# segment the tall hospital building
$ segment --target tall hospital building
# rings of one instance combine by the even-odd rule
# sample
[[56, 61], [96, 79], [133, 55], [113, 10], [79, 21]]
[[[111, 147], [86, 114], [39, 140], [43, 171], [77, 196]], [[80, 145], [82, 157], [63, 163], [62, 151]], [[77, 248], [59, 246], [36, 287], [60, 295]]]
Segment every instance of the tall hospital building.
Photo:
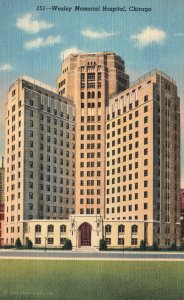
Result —
[[167, 247], [180, 240], [180, 205], [179, 200], [180, 178], [180, 103], [177, 93], [176, 83], [168, 76], [157, 70], [151, 72], [130, 85], [124, 62], [119, 56], [111, 52], [72, 54], [63, 61], [61, 72], [57, 80], [57, 90], [37, 81], [25, 76], [18, 79], [9, 89], [6, 111], [5, 182], [5, 205], [4, 240], [6, 244], [14, 244], [18, 236], [24, 244], [27, 238], [31, 239], [35, 246], [47, 245], [57, 247], [62, 246], [66, 238], [71, 239], [74, 248], [85, 246], [99, 247], [99, 240], [105, 238], [109, 247], [138, 247], [142, 239], [150, 246], [155, 242], [161, 247]]

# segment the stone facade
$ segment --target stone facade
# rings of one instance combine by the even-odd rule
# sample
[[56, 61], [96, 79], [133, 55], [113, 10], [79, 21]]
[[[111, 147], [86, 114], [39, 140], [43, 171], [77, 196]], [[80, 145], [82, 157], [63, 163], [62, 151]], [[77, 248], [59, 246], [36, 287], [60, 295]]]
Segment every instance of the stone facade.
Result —
[[133, 84], [125, 91], [112, 97], [107, 108], [107, 120], [106, 159], [107, 163], [106, 208], [105, 218], [111, 220], [135, 220], [143, 221], [149, 225], [145, 233], [145, 238], [148, 245], [151, 245], [154, 241], [162, 247], [168, 246], [175, 242], [179, 243], [180, 203], [179, 199], [180, 177], [180, 165], [179, 161], [180, 153], [180, 106], [175, 82], [169, 77], [163, 73], [156, 70], [146, 75]]
[[100, 214], [104, 217], [105, 193], [105, 142], [106, 138], [105, 134], [106, 108], [109, 102], [109, 98], [111, 94], [121, 91], [128, 87], [129, 81], [128, 75], [125, 74], [125, 65], [123, 60], [118, 56], [111, 52], [102, 52], [98, 53], [84, 53], [69, 56], [63, 63], [61, 73], [58, 79], [58, 88], [59, 94], [64, 96], [70, 99], [74, 102], [76, 110], [76, 186], [78, 187], [76, 191], [76, 214]]
[[144, 222], [127, 221], [127, 222], [116, 221], [112, 221], [104, 220], [102, 216], [98, 215], [71, 215], [69, 220], [32, 220], [25, 224], [26, 225], [25, 230], [24, 243], [26, 243], [26, 238], [30, 239], [36, 247], [62, 247], [64, 243], [65, 239], [70, 239], [72, 243], [73, 249], [79, 248], [83, 246], [86, 246], [98, 249], [99, 247], [100, 239], [106, 239], [108, 247], [113, 248], [130, 248], [139, 247], [141, 240], [144, 240]]
[[22, 241], [24, 234], [23, 221], [34, 219], [57, 219], [68, 218], [70, 214], [75, 212], [75, 109], [73, 103], [69, 100], [59, 96], [54, 89], [40, 82], [24, 76], [16, 81], [9, 89], [6, 111], [5, 172], [6, 183], [5, 196], [5, 209], [6, 213], [5, 222], [5, 228], [6, 244], [14, 244], [18, 236]]

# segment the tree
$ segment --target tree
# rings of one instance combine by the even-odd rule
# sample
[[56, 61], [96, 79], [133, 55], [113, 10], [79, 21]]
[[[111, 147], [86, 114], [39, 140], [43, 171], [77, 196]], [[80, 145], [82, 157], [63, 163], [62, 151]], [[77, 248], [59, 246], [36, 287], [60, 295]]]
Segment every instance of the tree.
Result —
[[153, 252], [154, 251], [158, 251], [158, 249], [159, 249], [157, 244], [154, 240], [152, 247]]
[[140, 245], [140, 249], [141, 251], [145, 251], [146, 249], [146, 241], [145, 240], [141, 240]]
[[22, 245], [20, 239], [21, 238], [17, 238], [16, 243], [15, 241], [15, 245], [17, 249], [22, 247]]
[[27, 247], [28, 249], [32, 249], [33, 244], [31, 240], [29, 240], [28, 243]]
[[174, 251], [178, 250], [177, 249], [177, 246], [175, 242], [171, 245], [171, 250]]
[[100, 239], [100, 243], [99, 248], [100, 251], [106, 251], [107, 249], [107, 244], [105, 239]]
[[184, 251], [184, 242], [181, 242], [179, 249], [180, 251]]
[[26, 248], [28, 249], [32, 249], [33, 244], [31, 240], [30, 241], [28, 237], [26, 237]]
[[64, 242], [64, 244], [62, 248], [64, 250], [72, 250], [72, 243], [70, 239], [66, 239]]

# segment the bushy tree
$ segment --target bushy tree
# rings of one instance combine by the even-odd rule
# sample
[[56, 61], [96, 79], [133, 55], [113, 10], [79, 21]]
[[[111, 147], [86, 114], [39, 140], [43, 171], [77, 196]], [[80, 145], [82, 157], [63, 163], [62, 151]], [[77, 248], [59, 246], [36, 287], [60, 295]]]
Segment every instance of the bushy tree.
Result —
[[16, 238], [18, 239], [16, 240], [15, 245], [17, 249], [22, 247], [22, 246], [20, 238]]
[[100, 243], [99, 248], [100, 251], [106, 251], [107, 249], [107, 244], [105, 239], [100, 239]]
[[28, 240], [27, 247], [28, 249], [32, 249], [33, 244], [31, 240]]
[[171, 245], [171, 250], [174, 251], [178, 250], [177, 249], [177, 246], [175, 242]]
[[146, 241], [145, 240], [141, 240], [140, 245], [140, 249], [141, 251], [145, 251], [146, 249]]
[[66, 239], [64, 242], [64, 244], [62, 248], [64, 250], [72, 250], [72, 243], [70, 239]]
[[157, 251], [159, 250], [157, 249], [159, 249], [157, 244], [154, 240], [152, 247], [152, 250]]
[[181, 242], [179, 249], [180, 251], [184, 251], [184, 242]]

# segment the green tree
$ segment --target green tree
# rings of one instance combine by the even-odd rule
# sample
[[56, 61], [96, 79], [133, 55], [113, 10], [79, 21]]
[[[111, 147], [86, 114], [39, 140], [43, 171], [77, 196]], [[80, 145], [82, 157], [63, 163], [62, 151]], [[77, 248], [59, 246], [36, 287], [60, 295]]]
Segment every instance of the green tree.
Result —
[[100, 239], [100, 243], [99, 248], [100, 251], [106, 251], [107, 249], [107, 244], [105, 239]]
[[184, 251], [184, 242], [181, 242], [179, 249], [180, 251]]
[[178, 250], [177, 249], [177, 246], [175, 242], [171, 245], [171, 250], [174, 251]]
[[27, 248], [30, 249], [32, 249], [33, 244], [31, 240], [28, 240]]
[[70, 239], [66, 239], [64, 242], [64, 244], [62, 248], [64, 250], [72, 250], [72, 243]]
[[154, 240], [152, 247], [152, 250], [157, 251], [159, 250], [157, 249], [159, 249], [157, 244]]
[[145, 251], [146, 249], [146, 241], [145, 240], [141, 240], [140, 245], [140, 249], [141, 251]]
[[16, 248], [18, 249], [22, 247], [22, 245], [20, 239], [21, 238], [17, 238], [17, 239], [15, 243]]

